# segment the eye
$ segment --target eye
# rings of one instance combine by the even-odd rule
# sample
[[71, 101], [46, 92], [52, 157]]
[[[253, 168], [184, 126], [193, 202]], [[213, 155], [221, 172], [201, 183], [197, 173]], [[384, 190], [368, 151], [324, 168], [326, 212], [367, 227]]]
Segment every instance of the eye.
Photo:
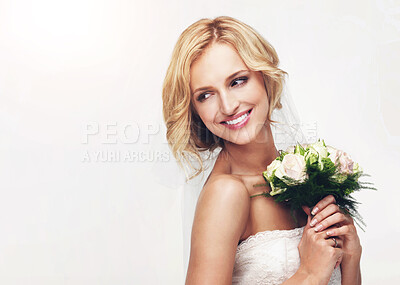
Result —
[[240, 86], [246, 83], [248, 79], [247, 77], [240, 77], [235, 79], [234, 79], [231, 84], [232, 87], [236, 86]]
[[202, 102], [211, 96], [211, 95], [210, 93], [206, 93], [206, 92], [201, 94], [197, 97], [197, 101]]

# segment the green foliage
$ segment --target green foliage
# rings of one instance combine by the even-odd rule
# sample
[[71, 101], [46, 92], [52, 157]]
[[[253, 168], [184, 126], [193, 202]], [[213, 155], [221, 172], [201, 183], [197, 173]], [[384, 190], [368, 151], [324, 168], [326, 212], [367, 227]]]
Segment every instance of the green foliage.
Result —
[[[358, 202], [349, 194], [362, 189], [371, 189], [376, 190], [376, 188], [367, 186], [372, 183], [362, 183], [358, 181], [359, 174], [353, 174], [345, 175], [344, 181], [336, 181], [333, 177], [340, 174], [336, 165], [328, 158], [321, 158], [324, 166], [320, 171], [317, 162], [311, 163], [306, 163], [308, 178], [302, 183], [298, 184], [296, 180], [286, 176], [284, 178], [286, 183], [274, 175], [270, 181], [275, 187], [282, 188], [286, 188], [287, 190], [277, 195], [272, 196], [268, 193], [261, 194], [267, 197], [273, 197], [276, 202], [284, 203], [289, 205], [291, 209], [292, 215], [294, 217], [293, 213], [297, 210], [302, 209], [302, 205], [312, 207], [325, 197], [332, 194], [335, 197], [337, 205], [346, 213], [353, 217], [360, 228], [364, 230], [361, 224], [365, 226], [364, 221], [357, 211]], [[365, 176], [367, 174], [361, 174]]]
[[[331, 147], [327, 148], [324, 140], [318, 140], [318, 142], [304, 147], [299, 143], [292, 147], [294, 155], [299, 155], [303, 157], [305, 163], [306, 179], [302, 179], [298, 181], [290, 177], [286, 176], [280, 177], [284, 172], [280, 171], [279, 179], [275, 174], [276, 170], [283, 165], [279, 163], [274, 163], [269, 171], [263, 172], [263, 176], [267, 183], [271, 185], [273, 192], [250, 196], [253, 197], [262, 195], [267, 197], [271, 197], [277, 202], [286, 204], [290, 206], [292, 215], [294, 218], [294, 212], [301, 209], [303, 205], [310, 207], [315, 206], [320, 200], [329, 195], [334, 195], [337, 204], [343, 212], [352, 216], [359, 227], [364, 230], [361, 225], [366, 225], [357, 211], [358, 202], [351, 196], [351, 194], [362, 189], [366, 189], [377, 190], [367, 182], [359, 182], [360, 176], [370, 176], [364, 173], [356, 162], [353, 166], [353, 173], [341, 172], [339, 157], [334, 162], [329, 158]], [[280, 155], [275, 159], [282, 162], [287, 154], [292, 153], [280, 150]], [[342, 155], [342, 151], [337, 152], [334, 156], [339, 154]]]

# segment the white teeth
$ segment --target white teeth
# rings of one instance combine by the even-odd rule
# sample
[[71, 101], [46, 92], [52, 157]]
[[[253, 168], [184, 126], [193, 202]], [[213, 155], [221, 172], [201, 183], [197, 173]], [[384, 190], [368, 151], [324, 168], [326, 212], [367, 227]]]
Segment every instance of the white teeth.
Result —
[[241, 116], [235, 119], [230, 121], [226, 121], [227, 124], [230, 125], [236, 124], [244, 120], [248, 115], [248, 113], [246, 113]]

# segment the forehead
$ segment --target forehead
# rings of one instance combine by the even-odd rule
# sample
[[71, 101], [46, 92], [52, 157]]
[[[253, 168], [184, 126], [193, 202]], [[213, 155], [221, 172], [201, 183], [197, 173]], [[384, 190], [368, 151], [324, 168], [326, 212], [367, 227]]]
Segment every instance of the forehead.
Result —
[[244, 69], [248, 69], [246, 65], [237, 52], [231, 45], [226, 44], [214, 43], [212, 46], [208, 47], [200, 57], [196, 61], [192, 63], [190, 70], [190, 83], [192, 91], [200, 87], [211, 85], [215, 85], [221, 82], [224, 82], [227, 77], [233, 73]]

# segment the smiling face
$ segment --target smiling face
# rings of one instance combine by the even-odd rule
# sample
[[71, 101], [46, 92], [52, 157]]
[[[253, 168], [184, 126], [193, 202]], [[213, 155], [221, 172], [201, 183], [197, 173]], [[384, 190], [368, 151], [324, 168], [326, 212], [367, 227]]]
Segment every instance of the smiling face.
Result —
[[263, 74], [259, 71], [252, 71], [248, 68], [234, 48], [230, 45], [226, 44], [215, 43], [208, 47], [205, 51], [191, 66], [190, 71], [190, 84], [193, 106], [199, 116], [207, 128], [215, 135], [229, 142], [241, 145], [256, 141], [258, 137], [262, 136], [266, 121], [269, 107], [267, 93], [264, 85]]

